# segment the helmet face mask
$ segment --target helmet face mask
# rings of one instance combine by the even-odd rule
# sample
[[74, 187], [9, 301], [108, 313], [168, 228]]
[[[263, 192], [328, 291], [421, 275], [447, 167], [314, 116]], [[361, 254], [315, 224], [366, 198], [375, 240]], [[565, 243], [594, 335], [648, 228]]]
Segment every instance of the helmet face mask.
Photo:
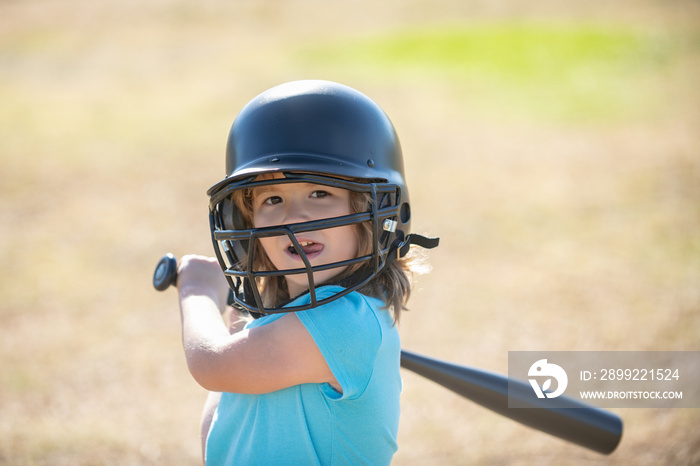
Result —
[[[257, 314], [299, 311], [321, 305], [339, 298], [363, 286], [386, 266], [392, 251], [395, 255], [396, 219], [400, 216], [401, 196], [400, 187], [383, 183], [365, 183], [311, 174], [283, 173], [283, 178], [262, 179], [252, 177], [228, 184], [217, 193], [212, 193], [210, 208], [210, 219], [216, 255], [234, 293], [234, 301], [240, 307]], [[345, 189], [367, 199], [366, 210], [342, 216], [253, 229], [245, 220], [245, 215], [232, 199], [237, 192], [265, 186], [284, 183], [307, 183]], [[300, 233], [336, 228], [345, 226], [354, 226], [359, 229], [363, 228], [369, 233], [364, 236], [371, 240], [354, 258], [320, 265], [312, 265], [297, 238]], [[261, 290], [270, 280], [285, 279], [292, 275], [305, 275], [308, 281], [309, 303], [301, 306], [289, 307], [280, 307], [278, 303], [267, 303]], [[301, 260], [302, 266], [295, 269], [276, 270], [266, 258], [260, 242], [261, 238], [286, 236]], [[343, 281], [344, 290], [324, 299], [317, 299], [316, 287], [322, 284], [315, 277], [320, 271], [337, 270], [330, 282], [335, 283], [352, 274], [353, 280]]]
[[[281, 85], [264, 92], [246, 105], [236, 118], [229, 134], [226, 157], [227, 177], [208, 191], [210, 198], [210, 223], [215, 253], [233, 291], [235, 305], [257, 314], [298, 311], [325, 304], [360, 288], [385, 269], [391, 261], [406, 253], [410, 228], [409, 199], [404, 177], [401, 148], [393, 126], [384, 112], [368, 97], [349, 87], [326, 81], [300, 81]], [[254, 228], [234, 200], [244, 190], [281, 183], [308, 183], [344, 189], [364, 196], [367, 206], [348, 215], [291, 224]], [[300, 233], [340, 227], [354, 225], [368, 233], [361, 241], [359, 257], [329, 264], [312, 265], [295, 236]], [[306, 275], [310, 304], [290, 307], [265, 297], [265, 290], [273, 282], [283, 282], [292, 275]], [[301, 266], [295, 269], [277, 270], [268, 259], [266, 267], [260, 240], [271, 236], [286, 236], [301, 260]], [[329, 283], [341, 284], [344, 290], [319, 300], [315, 288]], [[335, 269], [339, 272], [322, 284], [316, 277], [321, 272]]]

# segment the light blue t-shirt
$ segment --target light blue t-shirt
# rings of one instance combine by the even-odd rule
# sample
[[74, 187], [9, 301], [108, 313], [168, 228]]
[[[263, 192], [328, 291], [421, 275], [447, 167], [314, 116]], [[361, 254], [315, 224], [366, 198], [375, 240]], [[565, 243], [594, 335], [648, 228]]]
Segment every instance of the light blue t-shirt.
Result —
[[[206, 444], [206, 466], [225, 465], [388, 465], [397, 449], [396, 443], [399, 419], [399, 399], [401, 390], [400, 365], [400, 339], [390, 313], [380, 300], [354, 292], [326, 305], [296, 313], [313, 338], [342, 389], [342, 395], [328, 384], [304, 384], [261, 395], [223, 393], [211, 425]], [[248, 327], [265, 325], [279, 318], [284, 314], [267, 315], [250, 323]], [[342, 289], [336, 286], [326, 286], [317, 291], [319, 300]], [[289, 304], [296, 305], [310, 302], [307, 294]]]

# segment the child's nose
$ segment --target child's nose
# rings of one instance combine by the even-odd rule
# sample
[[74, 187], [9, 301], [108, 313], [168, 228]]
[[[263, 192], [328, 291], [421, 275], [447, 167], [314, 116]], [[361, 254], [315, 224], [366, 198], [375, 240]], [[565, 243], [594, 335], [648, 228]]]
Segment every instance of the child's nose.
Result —
[[304, 199], [289, 199], [286, 204], [284, 224], [298, 223], [311, 220], [312, 219], [307, 205]]

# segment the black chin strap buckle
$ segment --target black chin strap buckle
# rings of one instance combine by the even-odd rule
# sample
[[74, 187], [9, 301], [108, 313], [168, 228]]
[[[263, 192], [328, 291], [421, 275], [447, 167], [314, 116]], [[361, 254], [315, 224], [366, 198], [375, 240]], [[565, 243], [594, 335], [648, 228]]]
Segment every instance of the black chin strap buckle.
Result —
[[387, 265], [397, 259], [406, 255], [409, 251], [411, 245], [416, 245], [426, 249], [433, 249], [439, 245], [439, 237], [432, 238], [417, 234], [410, 234], [401, 240], [398, 240], [394, 242], [389, 251], [387, 257]]
[[439, 245], [439, 237], [432, 238], [417, 234], [411, 234], [407, 235], [405, 239], [396, 246], [399, 252], [399, 257], [404, 257], [409, 251], [411, 244], [416, 245], [426, 249], [433, 249]]

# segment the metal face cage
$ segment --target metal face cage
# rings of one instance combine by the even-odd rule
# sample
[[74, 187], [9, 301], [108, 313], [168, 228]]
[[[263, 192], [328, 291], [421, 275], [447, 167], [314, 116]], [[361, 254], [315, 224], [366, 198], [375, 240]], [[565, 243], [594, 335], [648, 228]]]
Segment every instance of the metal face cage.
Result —
[[[407, 204], [402, 205], [402, 194], [399, 186], [382, 182], [360, 182], [313, 174], [284, 172], [284, 178], [260, 179], [254, 176], [219, 184], [210, 190], [210, 226], [215, 253], [233, 293], [233, 304], [254, 314], [267, 314], [299, 311], [326, 304], [362, 287], [384, 269], [395, 257], [405, 234], [396, 228], [402, 216], [406, 215]], [[252, 228], [244, 224], [231, 197], [238, 190], [284, 183], [309, 183], [339, 188], [369, 195], [368, 210], [343, 216], [262, 228]], [[296, 237], [298, 233], [335, 228], [348, 225], [359, 225], [369, 223], [371, 234], [371, 252], [352, 259], [320, 265], [311, 265]], [[267, 307], [263, 301], [261, 290], [266, 279], [305, 274], [308, 281], [309, 304], [293, 306], [276, 305]], [[257, 255], [264, 254], [261, 247], [255, 247], [259, 239], [274, 236], [287, 236], [303, 264], [301, 268], [280, 270], [255, 270]], [[332, 269], [342, 269], [355, 265], [364, 272], [342, 283], [343, 290], [323, 299], [317, 298], [317, 288], [326, 283], [316, 283], [314, 273]]]

